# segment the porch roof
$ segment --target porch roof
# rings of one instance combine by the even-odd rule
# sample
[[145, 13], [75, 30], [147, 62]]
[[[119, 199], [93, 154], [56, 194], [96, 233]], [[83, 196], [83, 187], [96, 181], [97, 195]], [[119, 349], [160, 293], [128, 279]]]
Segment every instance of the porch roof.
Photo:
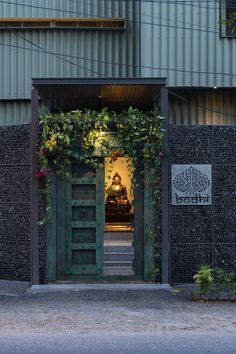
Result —
[[38, 93], [39, 97], [50, 110], [51, 112], [62, 111], [69, 111], [75, 109], [79, 109], [88, 108], [98, 110], [104, 107], [114, 110], [126, 109], [131, 106], [144, 110], [152, 110], [155, 102], [159, 99], [161, 88], [165, 87], [166, 83], [166, 78], [91, 78], [69, 79], [47, 79], [37, 78], [32, 81], [33, 87], [38, 89]]

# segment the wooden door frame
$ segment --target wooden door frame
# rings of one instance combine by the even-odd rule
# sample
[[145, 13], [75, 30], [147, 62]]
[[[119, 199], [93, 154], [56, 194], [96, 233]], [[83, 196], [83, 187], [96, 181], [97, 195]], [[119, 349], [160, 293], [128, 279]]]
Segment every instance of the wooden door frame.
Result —
[[[144, 184], [141, 173], [135, 173], [138, 187], [134, 188], [134, 206], [135, 210], [134, 225], [134, 247], [135, 273], [134, 278], [142, 279], [146, 281], [152, 281], [154, 277], [154, 269], [155, 263], [154, 250], [154, 210], [152, 200], [153, 191], [151, 186]], [[66, 223], [66, 185], [61, 179], [53, 176], [51, 182], [52, 182], [51, 193], [51, 215], [46, 227], [47, 251], [47, 279], [49, 282], [67, 278], [76, 279], [76, 277], [80, 279], [84, 278], [93, 279], [103, 278], [104, 276], [89, 275], [67, 276], [65, 267], [66, 267], [65, 257], [66, 249], [65, 235]], [[61, 225], [59, 228], [57, 224], [57, 219], [60, 219]], [[106, 277], [111, 280], [118, 277], [116, 276]], [[58, 207], [58, 201], [65, 204]], [[142, 171], [142, 166], [140, 165], [140, 172]]]

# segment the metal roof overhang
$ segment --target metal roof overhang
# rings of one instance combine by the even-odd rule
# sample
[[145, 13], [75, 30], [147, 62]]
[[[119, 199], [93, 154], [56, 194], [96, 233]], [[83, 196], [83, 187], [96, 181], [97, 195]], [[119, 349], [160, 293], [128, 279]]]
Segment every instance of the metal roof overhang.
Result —
[[93, 109], [98, 110], [104, 107], [117, 111], [125, 109], [131, 106], [143, 110], [152, 110], [160, 95], [161, 88], [166, 86], [166, 78], [91, 78], [75, 79], [39, 79], [35, 78], [32, 83], [33, 87], [37, 89], [39, 97], [52, 113], [60, 111], [64, 112], [73, 110], [74, 109]]

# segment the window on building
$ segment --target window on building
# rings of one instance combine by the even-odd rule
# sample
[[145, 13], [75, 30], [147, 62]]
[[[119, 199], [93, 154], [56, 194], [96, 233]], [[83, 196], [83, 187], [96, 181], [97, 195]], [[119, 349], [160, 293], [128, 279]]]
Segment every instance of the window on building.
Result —
[[126, 20], [123, 18], [42, 18], [0, 18], [0, 30], [7, 29], [21, 30], [47, 29], [68, 29], [72, 30], [85, 29], [94, 29], [121, 30], [126, 28]]
[[230, 37], [236, 37], [236, 0], [224, 0], [222, 1], [221, 12], [221, 24], [222, 30], [221, 32], [223, 36]]

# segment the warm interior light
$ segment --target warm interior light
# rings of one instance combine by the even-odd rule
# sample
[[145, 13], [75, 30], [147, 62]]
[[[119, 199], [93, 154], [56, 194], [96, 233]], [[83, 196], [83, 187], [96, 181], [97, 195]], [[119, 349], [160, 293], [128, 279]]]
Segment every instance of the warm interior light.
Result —
[[133, 170], [132, 165], [129, 159], [124, 157], [120, 157], [121, 151], [114, 149], [112, 157], [105, 157], [105, 208], [106, 232], [130, 232], [132, 229], [132, 222], [134, 214], [134, 208], [133, 203], [134, 197], [132, 180], [133, 176]]
[[100, 126], [100, 136], [103, 136], [104, 134], [104, 132], [102, 130], [102, 126]]

